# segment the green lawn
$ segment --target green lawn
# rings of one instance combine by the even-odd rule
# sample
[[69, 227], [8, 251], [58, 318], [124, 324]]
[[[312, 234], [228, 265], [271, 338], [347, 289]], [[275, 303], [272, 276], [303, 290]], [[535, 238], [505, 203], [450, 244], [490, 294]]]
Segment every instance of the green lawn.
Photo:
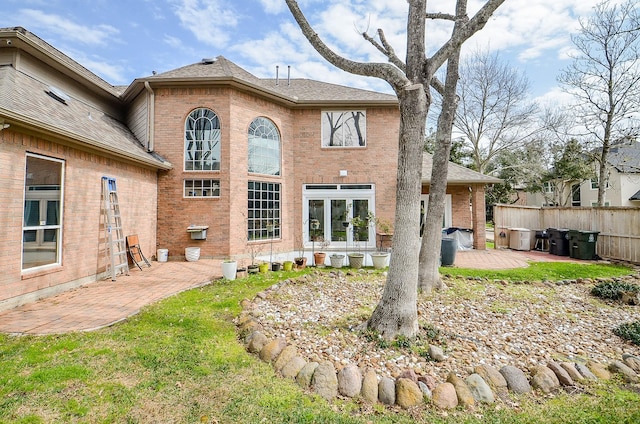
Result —
[[144, 309], [139, 315], [112, 327], [93, 332], [58, 336], [24, 337], [0, 336], [0, 423], [7, 423], [207, 423], [481, 423], [640, 423], [640, 397], [636, 389], [626, 388], [619, 382], [593, 384], [572, 395], [563, 394], [556, 397], [528, 396], [513, 399], [519, 406], [515, 408], [500, 406], [472, 411], [456, 410], [444, 414], [428, 407], [409, 412], [362, 404], [356, 400], [328, 403], [315, 396], [308, 395], [292, 382], [276, 377], [271, 367], [246, 352], [237, 338], [232, 320], [240, 313], [239, 303], [281, 279], [298, 273], [271, 273], [234, 281], [217, 281], [209, 286], [185, 292]]

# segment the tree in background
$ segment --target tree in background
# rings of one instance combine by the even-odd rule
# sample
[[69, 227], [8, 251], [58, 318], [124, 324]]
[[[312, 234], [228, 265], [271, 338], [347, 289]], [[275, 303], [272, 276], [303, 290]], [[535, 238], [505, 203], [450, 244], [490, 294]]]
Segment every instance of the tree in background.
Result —
[[[390, 84], [399, 100], [400, 117], [396, 206], [392, 256], [382, 298], [367, 323], [368, 327], [379, 332], [384, 338], [392, 338], [398, 335], [413, 337], [418, 331], [417, 310], [418, 263], [420, 246], [419, 231], [420, 223], [419, 216], [422, 175], [422, 160], [427, 115], [431, 104], [430, 84], [445, 92], [444, 85], [435, 79], [435, 72], [449, 59], [457, 54], [462, 43], [482, 28], [504, 0], [487, 0], [475, 15], [470, 20], [466, 12], [467, 0], [456, 0], [455, 14], [441, 14], [445, 18], [454, 22], [452, 36], [427, 58], [425, 38], [426, 34], [427, 0], [408, 0], [406, 60], [400, 59], [380, 28], [377, 40], [364, 33], [363, 37], [371, 42], [387, 59], [388, 63], [370, 63], [352, 61], [339, 55], [326, 45], [309, 23], [295, 0], [286, 0], [287, 5], [306, 38], [318, 53], [335, 66], [350, 73], [380, 78]], [[445, 193], [449, 150], [437, 148], [435, 155], [431, 189], [437, 192]], [[440, 251], [438, 243], [430, 254], [430, 261], [437, 261]], [[438, 228], [426, 228], [426, 231], [440, 232], [439, 221]], [[444, 212], [444, 195], [439, 208]], [[444, 166], [444, 171], [436, 175], [436, 169], [441, 170]], [[435, 280], [440, 275], [431, 275]]]
[[457, 130], [463, 134], [467, 147], [471, 152], [472, 168], [485, 175], [495, 157], [505, 151], [517, 149], [540, 131], [540, 126], [535, 124], [538, 112], [538, 105], [530, 100], [529, 89], [530, 85], [526, 76], [516, 69], [501, 61], [498, 54], [477, 50], [463, 61], [460, 70], [460, 80], [458, 86], [459, 103], [454, 124]]
[[640, 107], [640, 16], [637, 0], [629, 0], [622, 4], [616, 4], [606, 1], [597, 5], [592, 16], [580, 21], [580, 32], [571, 39], [577, 51], [572, 55], [573, 63], [557, 78], [565, 90], [575, 97], [576, 104], [570, 108], [576, 120], [577, 131], [587, 140], [588, 151], [597, 152], [595, 157], [598, 165], [598, 206], [604, 206], [608, 176], [608, 156], [612, 145], [627, 139], [636, 139], [639, 130], [638, 115]]
[[[581, 183], [592, 178], [594, 174], [588, 156], [585, 152], [581, 143], [576, 138], [571, 138], [566, 142], [559, 142], [553, 143], [549, 146], [549, 150], [552, 154], [553, 162], [549, 170], [543, 174], [541, 180], [544, 186], [539, 190], [543, 195], [547, 204], [564, 207], [570, 206], [576, 189], [578, 190]], [[544, 189], [545, 182], [550, 189]]]

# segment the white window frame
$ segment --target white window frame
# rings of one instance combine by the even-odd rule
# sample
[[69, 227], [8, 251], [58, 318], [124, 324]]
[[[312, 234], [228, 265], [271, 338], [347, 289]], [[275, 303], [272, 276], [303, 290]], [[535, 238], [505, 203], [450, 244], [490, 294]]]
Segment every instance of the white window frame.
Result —
[[[183, 167], [185, 172], [219, 172], [221, 168], [221, 122], [219, 117], [212, 109], [205, 107], [200, 107], [190, 111], [184, 123], [184, 130], [183, 134], [184, 138], [183, 155], [184, 153]], [[212, 128], [209, 140], [198, 140], [195, 135], [190, 139], [187, 137], [188, 133], [197, 131], [194, 129], [188, 129], [190, 121], [196, 121], [204, 119], [208, 119], [212, 123], [217, 122], [218, 128]], [[210, 118], [205, 116], [198, 116], [194, 118], [194, 115], [200, 111], [206, 111], [214, 115]], [[215, 143], [211, 147], [198, 149], [198, 143], [203, 143], [206, 142], [211, 142]], [[202, 154], [203, 158], [188, 158], [190, 153], [198, 155]], [[210, 157], [216, 152], [220, 157], [216, 158]], [[189, 162], [192, 166], [187, 166]]]
[[[367, 200], [369, 211], [375, 213], [375, 184], [366, 183], [364, 184], [304, 184], [302, 196], [303, 200], [303, 225], [302, 230], [304, 245], [305, 248], [312, 248], [314, 243], [311, 239], [311, 235], [309, 229], [309, 219], [310, 215], [309, 206], [309, 201], [316, 200], [320, 200], [324, 201], [324, 222], [322, 223], [325, 233], [321, 236], [326, 237], [331, 231], [331, 200], [346, 200], [348, 204], [354, 200]], [[353, 236], [350, 234], [346, 241], [332, 241], [328, 248], [343, 250], [348, 247], [352, 249], [360, 248], [364, 249], [375, 248], [376, 242], [375, 226], [370, 224], [368, 241], [359, 241], [357, 247], [354, 243]], [[367, 186], [370, 188], [354, 188], [359, 186]]]
[[[365, 148], [367, 145], [367, 135], [366, 110], [323, 110], [321, 113], [321, 148]], [[362, 138], [364, 145], [360, 145], [358, 135]], [[358, 114], [359, 118], [356, 124], [356, 119], [353, 114]], [[333, 144], [331, 144], [332, 131], [333, 132]], [[335, 128], [335, 132], [331, 130], [333, 126]]]
[[[201, 179], [183, 179], [183, 198], [189, 199], [210, 198], [220, 198], [220, 179], [208, 179], [205, 178]], [[188, 182], [191, 182], [192, 186], [193, 187], [187, 188]], [[200, 186], [196, 186], [199, 182]]]
[[[25, 157], [25, 174], [23, 196], [23, 216], [21, 244], [21, 269], [23, 273], [27, 273], [60, 266], [62, 265], [62, 258], [64, 210], [64, 196], [65, 164], [64, 160], [36, 154], [27, 153]], [[26, 172], [27, 168], [27, 162], [29, 157], [58, 163], [60, 167], [60, 182], [58, 190], [27, 190], [27, 181], [30, 177], [30, 174]], [[24, 220], [24, 209], [27, 201], [34, 200], [43, 201], [40, 205], [40, 219], [44, 215], [46, 218], [46, 213], [47, 201], [59, 201], [59, 223], [47, 225], [45, 221], [40, 220], [39, 225], [35, 226], [27, 226]], [[25, 268], [25, 252], [29, 247], [33, 247], [37, 251], [40, 246], [43, 246], [47, 243], [51, 243], [55, 246], [56, 258], [53, 262], [37, 266], [29, 267]], [[44, 230], [57, 230], [56, 242], [44, 242]], [[24, 242], [24, 235], [25, 231], [37, 231], [36, 242]]]
[[[254, 174], [280, 176], [282, 172], [281, 157], [281, 138], [279, 129], [273, 121], [268, 118], [262, 116], [254, 119], [249, 126], [248, 133], [248, 172]], [[266, 152], [274, 152], [271, 154], [263, 154]]]
[[[281, 222], [283, 197], [282, 184], [279, 182], [260, 180], [249, 180], [247, 186], [247, 194], [248, 198], [247, 209], [247, 236], [249, 242], [271, 240], [280, 240], [282, 236], [282, 229]], [[259, 199], [249, 196], [249, 185], [254, 184], [254, 192], [267, 193], [267, 199]], [[267, 187], [266, 191], [262, 188], [256, 189], [255, 184], [264, 184], [277, 186], [278, 190], [270, 191]], [[268, 193], [278, 193], [277, 200], [274, 195], [272, 199], [268, 198]], [[266, 236], [254, 237], [257, 234], [266, 234]], [[263, 202], [267, 202], [267, 207], [263, 207]], [[260, 216], [255, 216], [258, 211]], [[272, 237], [268, 236], [271, 231]], [[260, 201], [260, 205], [255, 204]], [[271, 202], [272, 207], [268, 207]]]
[[[452, 194], [445, 194], [445, 208], [444, 212], [443, 221], [444, 226], [441, 228], [448, 228], [452, 227]], [[429, 198], [429, 194], [421, 194], [421, 205], [424, 209], [425, 218], [428, 208]]]

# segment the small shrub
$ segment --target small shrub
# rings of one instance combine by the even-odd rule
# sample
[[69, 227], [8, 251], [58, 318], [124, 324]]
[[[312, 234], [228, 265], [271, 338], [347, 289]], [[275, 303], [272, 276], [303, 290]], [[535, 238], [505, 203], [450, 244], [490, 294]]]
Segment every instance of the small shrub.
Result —
[[591, 290], [591, 294], [604, 299], [619, 300], [624, 292], [640, 292], [640, 286], [632, 283], [619, 281], [610, 281], [604, 282], [598, 284]]
[[393, 344], [398, 348], [403, 349], [407, 349], [411, 348], [413, 344], [413, 340], [410, 338], [399, 334]]
[[634, 321], [636, 322], [626, 323], [621, 325], [613, 330], [614, 334], [633, 343], [633, 344], [640, 345], [640, 321]]

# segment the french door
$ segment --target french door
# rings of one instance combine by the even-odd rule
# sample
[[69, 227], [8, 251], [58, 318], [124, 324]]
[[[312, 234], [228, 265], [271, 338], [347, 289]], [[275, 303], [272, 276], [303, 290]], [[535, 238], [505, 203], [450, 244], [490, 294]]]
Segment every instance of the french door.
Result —
[[303, 231], [305, 246], [310, 246], [314, 243], [329, 242], [329, 246], [333, 248], [346, 248], [350, 246], [363, 248], [375, 246], [375, 228], [373, 224], [359, 227], [355, 229], [351, 223], [354, 217], [359, 217], [361, 221], [366, 223], [370, 212], [373, 213], [375, 209], [375, 187], [371, 184], [337, 184], [335, 185], [305, 185], [303, 189]]

